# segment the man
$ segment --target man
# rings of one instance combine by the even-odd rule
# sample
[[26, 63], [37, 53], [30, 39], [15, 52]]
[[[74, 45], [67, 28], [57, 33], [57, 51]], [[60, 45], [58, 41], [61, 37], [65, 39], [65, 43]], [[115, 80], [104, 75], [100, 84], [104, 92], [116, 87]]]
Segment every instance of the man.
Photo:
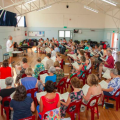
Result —
[[12, 36], [9, 36], [9, 38], [6, 44], [7, 51], [9, 54], [9, 63], [11, 66], [12, 59], [13, 53], [12, 55], [13, 49], [13, 47], [15, 42], [12, 43]]
[[54, 45], [55, 49], [54, 48], [55, 52], [60, 52], [60, 50], [57, 46], [57, 44]]
[[107, 69], [113, 69], [114, 67], [114, 59], [112, 55], [112, 51], [111, 50], [107, 50], [108, 59], [103, 63], [100, 64], [99, 69], [99, 79], [101, 79], [102, 70], [103, 71], [105, 72]]

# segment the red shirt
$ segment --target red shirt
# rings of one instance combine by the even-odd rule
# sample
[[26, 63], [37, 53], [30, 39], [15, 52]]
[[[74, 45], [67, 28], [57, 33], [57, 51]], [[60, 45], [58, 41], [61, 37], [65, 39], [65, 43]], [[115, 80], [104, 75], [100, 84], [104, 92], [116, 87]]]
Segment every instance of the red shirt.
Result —
[[8, 77], [12, 77], [11, 68], [12, 67], [1, 67], [0, 70], [0, 79], [6, 79]]
[[112, 55], [108, 57], [107, 61], [106, 62], [110, 65], [106, 65], [106, 64], [103, 66], [110, 68], [114, 68], [114, 59]]
[[60, 94], [56, 93], [56, 97], [52, 99], [49, 99], [44, 96], [41, 97], [43, 104], [43, 109], [42, 113], [38, 113], [41, 115], [42, 115], [42, 118], [46, 112], [57, 108], [57, 106], [59, 99], [59, 95]]

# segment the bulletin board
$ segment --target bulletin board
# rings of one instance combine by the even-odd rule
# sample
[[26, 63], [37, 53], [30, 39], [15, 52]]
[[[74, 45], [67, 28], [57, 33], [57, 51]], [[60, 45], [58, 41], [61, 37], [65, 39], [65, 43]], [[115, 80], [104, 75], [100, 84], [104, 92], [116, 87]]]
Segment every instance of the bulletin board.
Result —
[[33, 31], [29, 31], [28, 33], [29, 37], [45, 37], [45, 31], [35, 31], [37, 32]]

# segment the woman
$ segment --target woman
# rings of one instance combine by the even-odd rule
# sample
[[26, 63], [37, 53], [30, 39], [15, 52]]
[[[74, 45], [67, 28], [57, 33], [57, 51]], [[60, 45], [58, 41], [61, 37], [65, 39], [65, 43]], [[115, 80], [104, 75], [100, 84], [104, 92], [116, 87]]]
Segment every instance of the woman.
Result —
[[40, 56], [37, 60], [37, 64], [35, 66], [34, 73], [34, 77], [37, 78], [38, 78], [38, 76], [40, 72], [45, 70], [45, 67], [43, 63], [41, 63], [41, 59]]
[[[87, 79], [87, 83], [90, 87], [89, 88], [86, 96], [84, 95], [83, 97], [85, 101], [89, 101], [91, 97], [95, 96], [96, 95], [102, 94], [102, 89], [100, 84], [98, 84], [99, 81], [97, 76], [94, 74], [90, 74]], [[99, 104], [102, 104], [102, 98], [101, 101], [100, 100]]]
[[[103, 94], [109, 96], [113, 96], [116, 91], [120, 88], [120, 70], [119, 70], [117, 75], [113, 74], [113, 72], [110, 72], [111, 78], [113, 78], [108, 84], [108, 88], [106, 89], [101, 89], [103, 90]], [[119, 93], [116, 94], [119, 95]]]
[[8, 77], [13, 77], [14, 75], [14, 73], [11, 67], [9, 67], [9, 63], [8, 60], [4, 60], [3, 63], [3, 65], [4, 66], [0, 67], [0, 79], [6, 79]]
[[56, 68], [52, 66], [51, 66], [48, 71], [49, 75], [50, 76], [46, 76], [45, 81], [45, 82], [44, 84], [42, 80], [41, 79], [38, 83], [38, 85], [41, 90], [43, 90], [46, 82], [49, 81], [51, 81], [55, 83], [56, 81], [56, 74], [55, 76]]
[[21, 72], [17, 75], [16, 79], [16, 83], [19, 83], [19, 79], [21, 78], [23, 74], [25, 74], [26, 67], [27, 69], [29, 66], [27, 62], [27, 58], [23, 58], [22, 61], [23, 66], [22, 64], [22, 66], [18, 65], [15, 66], [18, 72], [19, 71]]
[[58, 52], [56, 52], [56, 62], [57, 60], [60, 64], [62, 60], [60, 53]]
[[83, 56], [80, 57], [81, 65], [80, 63], [79, 68], [76, 68], [74, 65], [73, 67], [76, 71], [78, 77], [80, 77], [86, 69], [87, 67], [86, 62], [86, 58]]
[[[37, 88], [38, 87], [37, 78], [33, 77], [32, 76], [33, 72], [32, 68], [28, 67], [30, 68], [28, 68], [25, 70], [25, 74], [28, 76], [21, 79], [21, 84], [25, 86], [26, 90], [33, 89], [33, 88]], [[30, 96], [30, 94], [27, 95]]]
[[13, 116], [13, 120], [17, 120], [32, 116], [32, 112], [36, 111], [35, 110], [35, 106], [32, 98], [28, 96], [27, 97], [27, 93], [25, 87], [22, 85], [21, 85], [17, 87], [16, 90], [15, 94], [14, 94], [13, 98], [10, 103], [10, 109], [14, 111]]
[[58, 61], [56, 61], [54, 62], [54, 66], [56, 69], [56, 73], [55, 71], [56, 77], [56, 86], [63, 77], [64, 79], [64, 73], [63, 69], [60, 68], [60, 65]]
[[89, 70], [91, 66], [91, 64], [90, 53], [88, 52], [85, 53], [86, 63], [87, 66], [86, 70]]
[[55, 88], [54, 83], [51, 81], [47, 81], [45, 84], [45, 89], [47, 93], [46, 95], [41, 97], [40, 99], [39, 106], [37, 106], [37, 110], [40, 115], [39, 116], [42, 120], [43, 117], [46, 112], [60, 107], [60, 101], [59, 94], [54, 92]]
[[[61, 105], [61, 116], [62, 118], [65, 117], [66, 112], [68, 105], [72, 102], [80, 100], [83, 98], [83, 92], [84, 91], [80, 90], [80, 80], [76, 77], [75, 77], [71, 79], [71, 84], [74, 90], [72, 90], [74, 91], [70, 93], [68, 97], [67, 102], [60, 101]], [[74, 105], [72, 108], [71, 106], [71, 111], [75, 110], [74, 109]]]

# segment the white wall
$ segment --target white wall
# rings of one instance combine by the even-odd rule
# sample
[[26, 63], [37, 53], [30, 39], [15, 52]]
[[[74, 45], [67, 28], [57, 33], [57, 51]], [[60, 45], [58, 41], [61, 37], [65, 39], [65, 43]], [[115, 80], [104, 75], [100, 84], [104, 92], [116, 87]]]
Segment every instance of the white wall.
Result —
[[104, 28], [104, 24], [105, 18], [104, 14], [99, 13], [95, 13], [83, 8], [83, 5], [82, 5], [78, 3], [69, 3], [69, 8], [66, 8], [66, 3], [59, 3], [54, 5], [50, 8], [42, 11], [29, 13], [25, 16], [27, 16], [27, 26], [30, 27], [62, 27], [66, 26], [69, 27], [86, 28]]

